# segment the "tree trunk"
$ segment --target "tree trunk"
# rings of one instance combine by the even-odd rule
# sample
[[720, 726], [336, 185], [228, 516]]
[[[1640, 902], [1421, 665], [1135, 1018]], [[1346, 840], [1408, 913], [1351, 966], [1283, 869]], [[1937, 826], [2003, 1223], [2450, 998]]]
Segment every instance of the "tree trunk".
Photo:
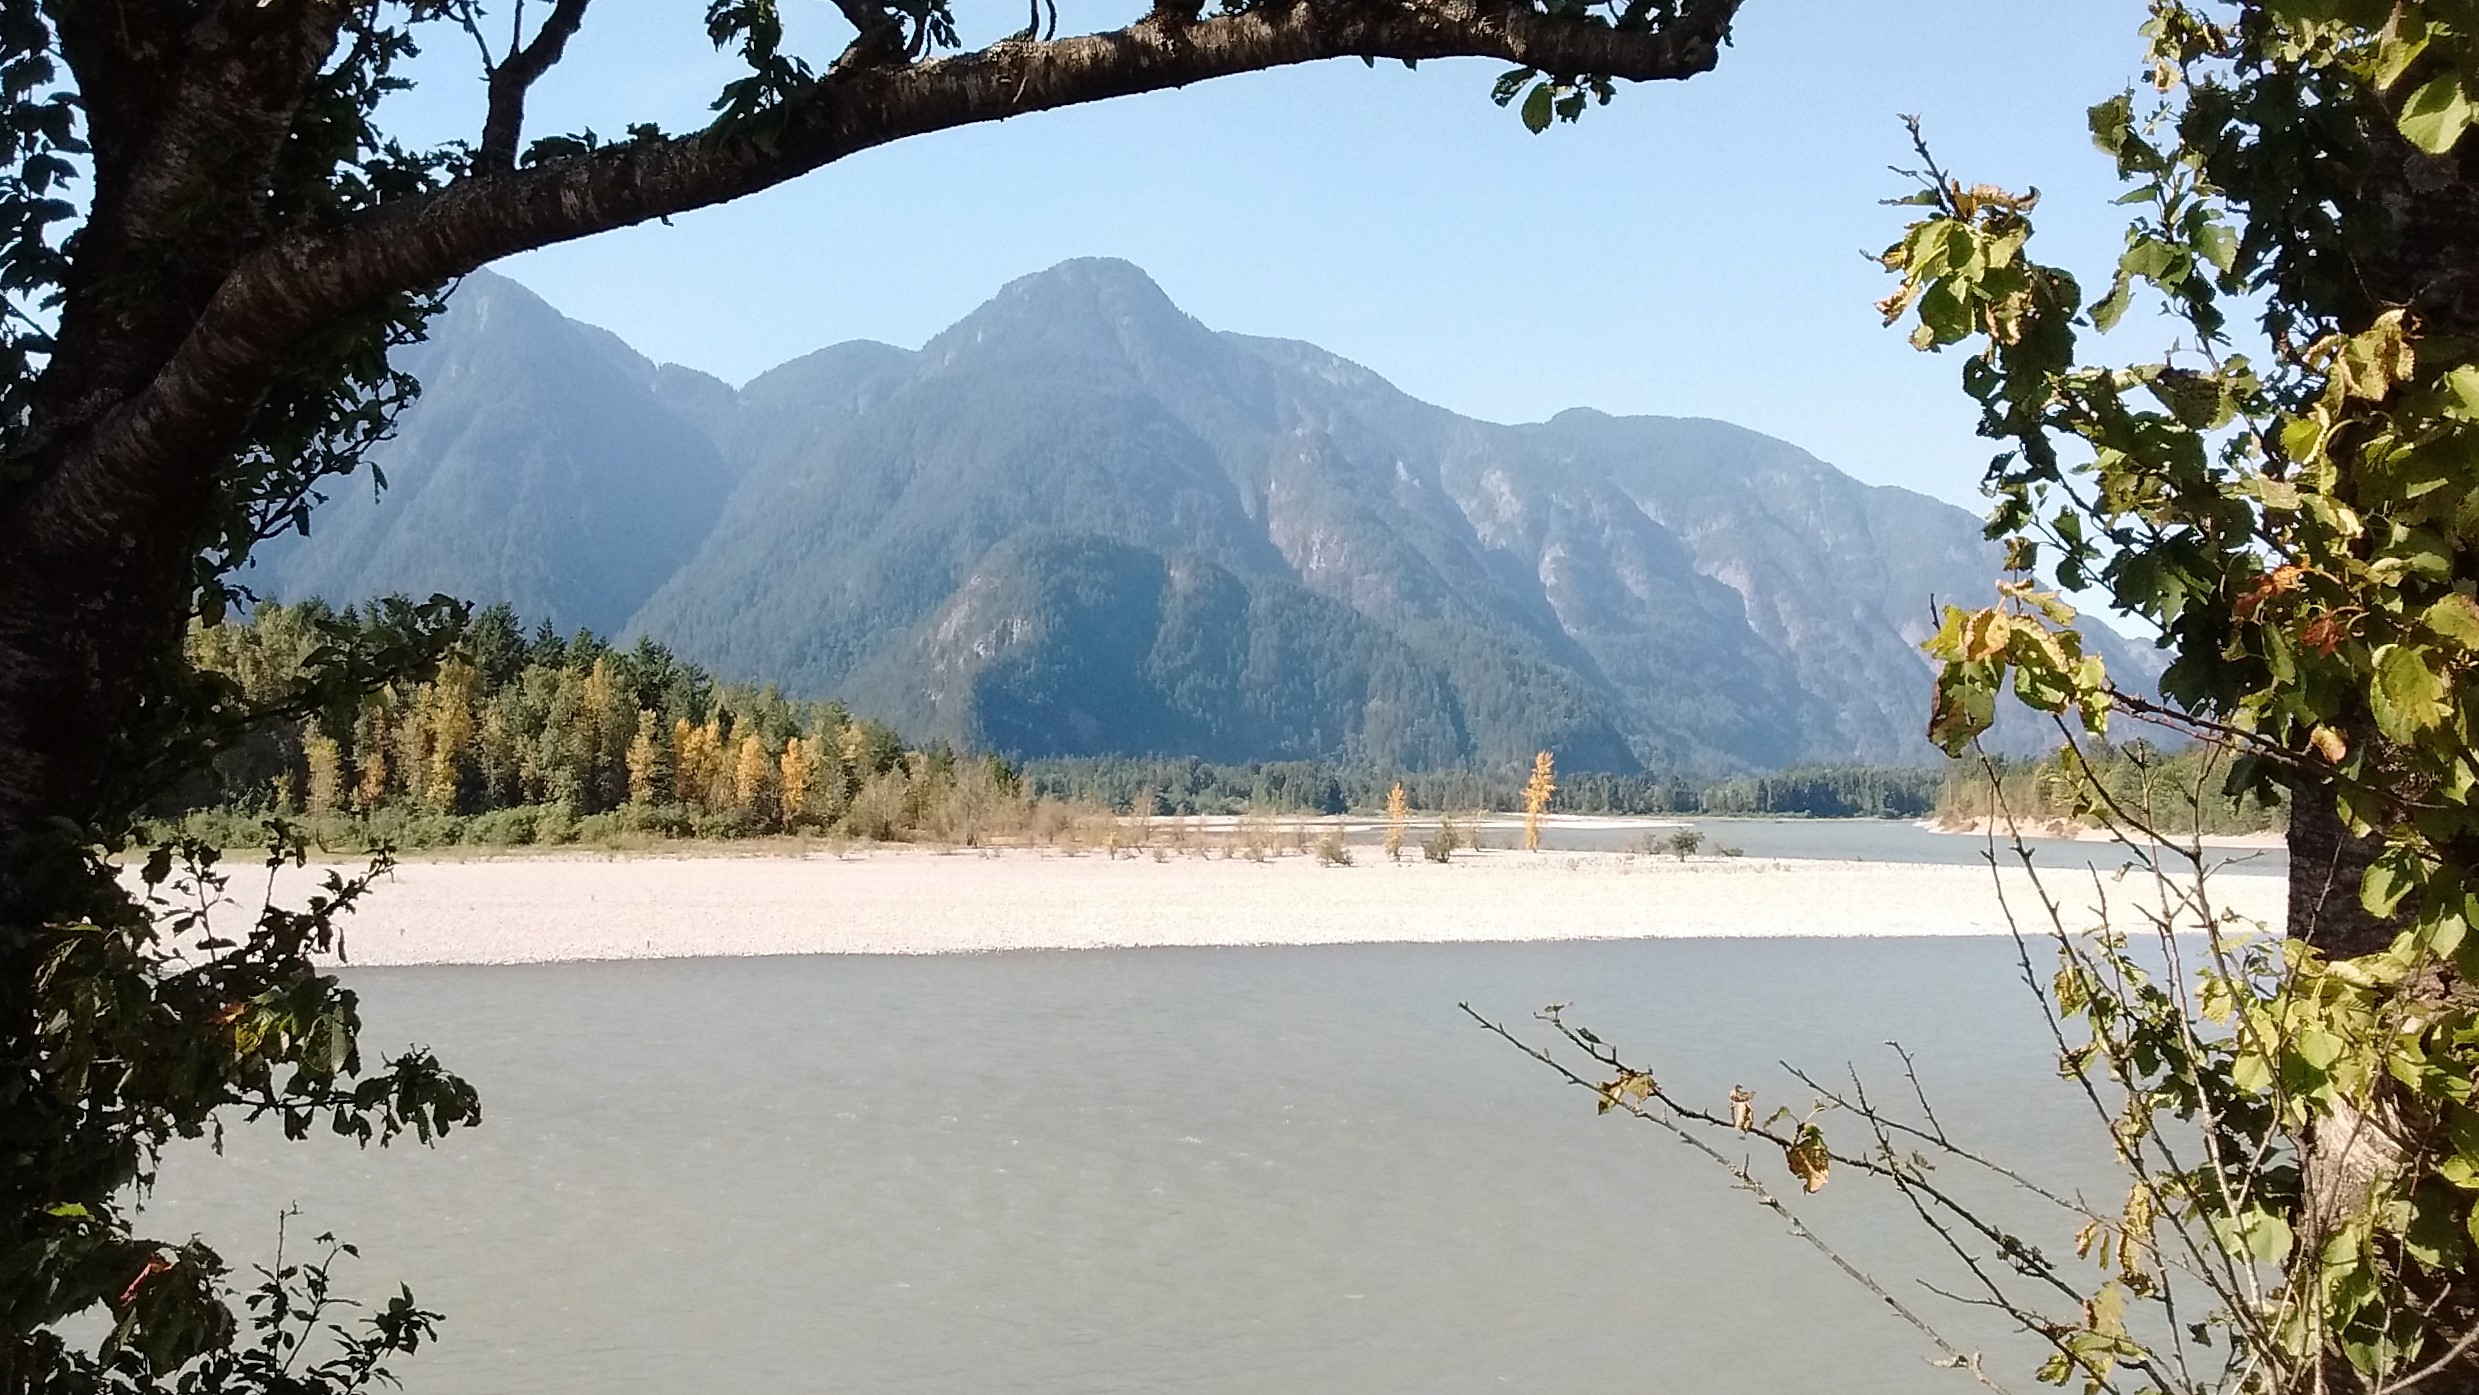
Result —
[[2331, 786], [2318, 784], [2293, 788], [2287, 840], [2289, 875], [2287, 933], [2338, 959], [2383, 951], [2403, 927], [2400, 918], [2379, 918], [2366, 910], [2359, 894], [2364, 874], [2385, 846], [2378, 834], [2353, 835], [2339, 816]]

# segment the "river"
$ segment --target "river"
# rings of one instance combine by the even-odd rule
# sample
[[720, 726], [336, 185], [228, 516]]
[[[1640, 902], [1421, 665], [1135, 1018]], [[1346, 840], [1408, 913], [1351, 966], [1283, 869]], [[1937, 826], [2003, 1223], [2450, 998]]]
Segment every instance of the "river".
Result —
[[[240, 1259], [273, 1235], [277, 1208], [297, 1201], [296, 1235], [334, 1227], [362, 1245], [365, 1291], [403, 1279], [448, 1316], [444, 1340], [402, 1368], [412, 1394], [895, 1391], [942, 1395], [1176, 1391], [1318, 1395], [1493, 1391], [1886, 1392], [1975, 1386], [1921, 1364], [1933, 1352], [1694, 1155], [1648, 1126], [1613, 1116], [1459, 1016], [1459, 1000], [1514, 1020], [1551, 1001], [1640, 1056], [1677, 1090], [1715, 1103], [1744, 1079], [1771, 1105], [1801, 1102], [1775, 1058], [1834, 1072], [1854, 1060], [1888, 1091], [1901, 1085], [1885, 1039], [1912, 1047], [1946, 1124], [1998, 1154], [2073, 1184], [2106, 1185], [2096, 1134], [2054, 1072], [2008, 941], [1703, 940], [853, 956], [354, 970], [376, 1043], [430, 1043], [484, 1091], [487, 1123], [436, 1148], [359, 1152], [328, 1137], [288, 1146], [265, 1130], [238, 1130], [227, 1154], [176, 1153], [150, 1210], [156, 1233], [208, 1232]], [[1803, 1205], [1821, 1234], [1891, 1277], [1943, 1270], [1913, 1221], [1858, 1179], [1841, 1178]], [[2005, 1339], [1901, 1281], [1899, 1292], [1982, 1344]], [[2031, 1236], [2059, 1254], [2070, 1230], [2034, 1214]], [[1758, 1173], [1790, 1192], [1778, 1155], [1756, 1155]]]

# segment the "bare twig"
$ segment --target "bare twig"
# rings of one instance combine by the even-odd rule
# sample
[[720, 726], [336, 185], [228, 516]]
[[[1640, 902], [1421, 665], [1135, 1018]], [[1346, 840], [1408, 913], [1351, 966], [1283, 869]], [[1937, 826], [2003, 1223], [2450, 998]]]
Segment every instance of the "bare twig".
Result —
[[[1965, 1352], [1943, 1336], [1937, 1329], [1825, 1241], [1749, 1172], [1744, 1163], [1736, 1162], [1678, 1124], [1623, 1100], [1615, 1106], [1643, 1121], [1657, 1125], [1731, 1175], [1740, 1189], [1786, 1224], [1793, 1235], [1817, 1251], [1847, 1277], [1930, 1341], [1945, 1357], [1938, 1365], [1966, 1371], [1983, 1387], [2009, 1395], [2007, 1388], [1987, 1373], [1977, 1352]], [[1476, 1023], [1571, 1082], [1601, 1095], [1600, 1088], [1555, 1058], [1464, 1003], [1458, 1007]]]

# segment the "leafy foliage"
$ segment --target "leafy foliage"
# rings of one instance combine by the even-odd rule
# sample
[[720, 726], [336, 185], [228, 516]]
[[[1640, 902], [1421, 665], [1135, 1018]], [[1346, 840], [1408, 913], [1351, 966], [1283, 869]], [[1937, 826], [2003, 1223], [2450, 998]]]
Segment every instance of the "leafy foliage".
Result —
[[[2212, 1237], [2190, 1260], [2221, 1305], [2202, 1325], [2231, 1339], [2229, 1365], [2208, 1383], [2125, 1325], [2129, 1304], [2168, 1304], [2169, 1285], [2115, 1277], [2052, 1334], [2060, 1349], [2042, 1377], [2110, 1389], [2121, 1376], [2165, 1388], [2322, 1389], [2339, 1380], [2392, 1389], [2467, 1359], [2467, 1238], [2479, 1228], [2479, 1136], [2465, 1127], [2479, 1055], [2469, 917], [2479, 880], [2471, 501], [2479, 496], [2479, 339], [2449, 297], [2454, 249], [2404, 215], [2455, 177], [2418, 161], [2460, 150], [2479, 51], [2450, 7], [2273, 0], [2228, 6], [2162, 2], [2147, 28], [2158, 101], [2127, 94], [2094, 107], [2090, 126], [2139, 211], [2108, 289], [2098, 297], [2028, 253], [2036, 198], [1952, 180], [1922, 151], [1921, 218], [1883, 258], [1902, 284], [1881, 308], [1925, 349], [1970, 345], [1963, 386], [1982, 405], [1982, 433], [2011, 447], [1991, 465], [1992, 523], [2019, 574], [1996, 609], [1951, 612], [1929, 649], [1942, 663], [1932, 732], [1954, 750], [1986, 729], [1999, 687], [2093, 737], [2118, 710], [2203, 732], [2234, 752], [2233, 793], [2288, 790], [2334, 805], [2352, 833], [2383, 842], [2358, 897], [2380, 933], [2371, 944], [2324, 932], [2317, 913], [2275, 945], [2213, 923], [2196, 999], [2136, 961], [2117, 932], [2061, 941], [2052, 1003], [2089, 1033], [2065, 1052], [2069, 1074], [2105, 1073], [2126, 1091], [2115, 1126], [2141, 1172], [2143, 1221], [2115, 1231], [2120, 1262], [2149, 1246], [2148, 1222], [2173, 1215]], [[2115, 688], [2082, 648], [2070, 608], [2031, 579], [2043, 565], [2069, 590], [2094, 586], [2163, 633], [2167, 709]], [[2086, 336], [2124, 330], [2147, 301], [2185, 341], [2156, 359], [2114, 367], [2086, 362]], [[2259, 305], [2264, 354], [2239, 351], [2228, 307]], [[2173, 1117], [2202, 1130], [2202, 1157], [2178, 1156], [2154, 1121]], [[2082, 798], [2122, 827], [2147, 825], [2087, 777]]]
[[[1580, 772], [1543, 777], [1537, 757], [1529, 780], [1474, 770], [1387, 771], [1375, 766], [1304, 761], [1217, 765], [1195, 758], [969, 759], [944, 746], [909, 747], [893, 728], [830, 703], [792, 701], [769, 687], [729, 682], [649, 641], [618, 649], [586, 630], [565, 637], [493, 606], [434, 639], [444, 653], [431, 677], [310, 689], [304, 671], [323, 652], [382, 653], [408, 605], [385, 600], [339, 613], [319, 604], [261, 604], [245, 619], [193, 630], [189, 652], [197, 673], [226, 690], [245, 724], [208, 764], [156, 803], [150, 835], [228, 844], [280, 816], [331, 846], [514, 845], [638, 837], [727, 837], [803, 831], [870, 837], [932, 835], [945, 827], [960, 768], [1002, 805], [1033, 799], [1139, 815], [1330, 814], [1389, 806], [1575, 812], [1917, 817], [1930, 811], [1953, 777], [1931, 770], [1839, 766], [1724, 779]], [[891, 779], [910, 791], [890, 801], [863, 797], [874, 782]], [[740, 788], [749, 742], [764, 765]], [[364, 659], [369, 672], [397, 671]]]
[[[481, 1118], [475, 1093], [422, 1048], [365, 1064], [356, 994], [311, 964], [344, 953], [343, 920], [390, 864], [382, 853], [360, 877], [332, 874], [301, 909], [266, 904], [246, 933], [235, 936], [217, 922], [230, 913], [230, 881], [216, 849], [193, 844], [158, 849], [137, 873], [145, 894], [123, 910], [51, 929], [33, 986], [42, 1035], [43, 1075], [8, 1089], [12, 1133], [53, 1139], [46, 1151], [22, 1155], [20, 1178], [51, 1196], [38, 1221], [0, 1250], [0, 1319], [29, 1339], [7, 1355], [12, 1380], [47, 1370], [58, 1388], [143, 1389], [205, 1357], [183, 1377], [199, 1390], [242, 1389], [273, 1360], [288, 1356], [328, 1303], [325, 1264], [266, 1275], [269, 1287], [249, 1301], [261, 1346], [233, 1349], [238, 1324], [224, 1296], [222, 1258], [201, 1239], [173, 1246], [133, 1238], [126, 1210], [131, 1193], [151, 1186], [160, 1152], [175, 1140], [220, 1139], [225, 1116], [271, 1119], [295, 1139], [318, 1127], [369, 1145], [409, 1136], [423, 1143]], [[304, 1376], [303, 1390], [358, 1390], [380, 1374], [382, 1358], [418, 1346], [431, 1320], [404, 1296]], [[114, 1320], [109, 1338], [92, 1357], [69, 1349], [50, 1328], [64, 1319], [102, 1306]], [[306, 850], [294, 829], [270, 822], [265, 866], [302, 865]], [[116, 1127], [61, 1128], [88, 1110]], [[290, 1307], [295, 1281], [309, 1284], [310, 1310]]]

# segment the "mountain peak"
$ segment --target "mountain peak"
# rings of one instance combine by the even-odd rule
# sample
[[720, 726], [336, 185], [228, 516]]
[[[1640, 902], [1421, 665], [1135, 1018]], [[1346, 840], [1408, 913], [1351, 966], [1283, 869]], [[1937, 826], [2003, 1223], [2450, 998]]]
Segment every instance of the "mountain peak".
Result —
[[993, 356], [1042, 364], [1048, 369], [1115, 364], [1145, 374], [1148, 365], [1190, 359], [1213, 350], [1213, 333], [1180, 310], [1144, 271], [1123, 259], [1093, 257], [1073, 259], [1007, 283], [986, 303], [923, 347], [922, 362], [934, 370]]
[[1133, 263], [1120, 258], [1097, 256], [1072, 258], [1005, 284], [993, 299], [994, 304], [1016, 297], [1039, 298], [1047, 303], [1062, 299], [1089, 299], [1108, 309], [1126, 313], [1181, 313], [1150, 275]]

